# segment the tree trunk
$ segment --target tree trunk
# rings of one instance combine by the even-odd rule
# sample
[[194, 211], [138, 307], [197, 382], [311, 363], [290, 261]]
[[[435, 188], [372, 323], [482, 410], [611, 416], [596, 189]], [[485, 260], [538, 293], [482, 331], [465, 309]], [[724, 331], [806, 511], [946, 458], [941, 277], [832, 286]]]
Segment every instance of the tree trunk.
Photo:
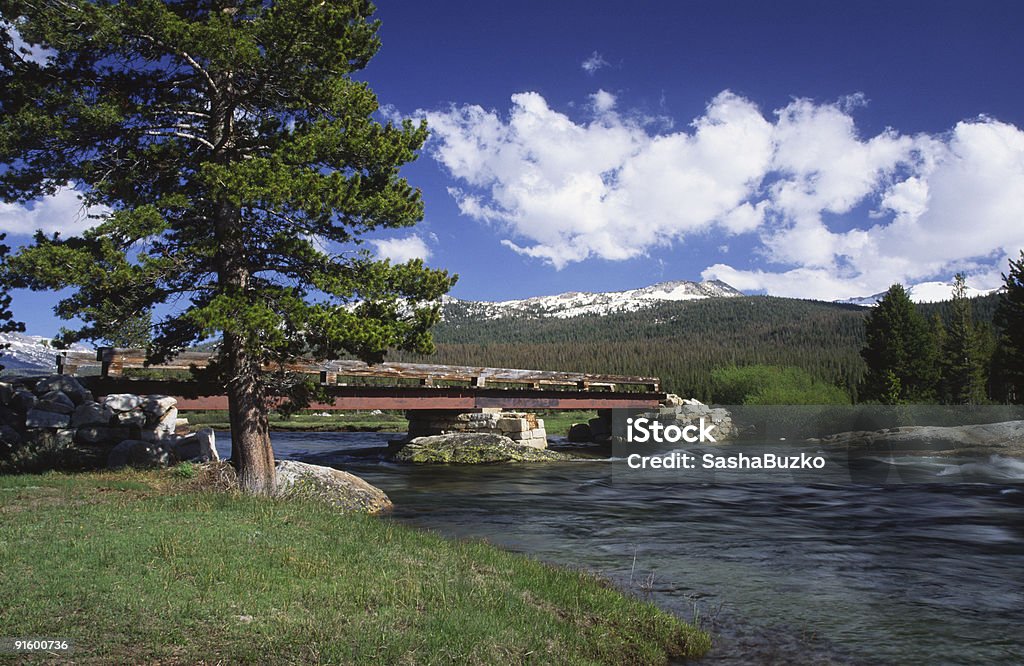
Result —
[[260, 495], [272, 495], [276, 485], [275, 461], [269, 435], [265, 393], [259, 378], [260, 369], [258, 360], [254, 359], [244, 347], [243, 341], [236, 334], [224, 334], [223, 351], [228, 373], [227, 389], [232, 441], [232, 459], [237, 471], [239, 487], [243, 492]]
[[[237, 472], [239, 489], [250, 494], [269, 495], [275, 491], [276, 479], [274, 456], [269, 436], [267, 395], [261, 380], [260, 354], [250, 346], [257, 336], [243, 330], [223, 331], [223, 355], [232, 442], [232, 460]], [[214, 205], [214, 228], [219, 247], [217, 261], [219, 288], [239, 296], [246, 294], [250, 279], [250, 268], [247, 263], [247, 248], [243, 220], [238, 205], [221, 195]], [[216, 76], [216, 86], [211, 90], [209, 142], [218, 147], [212, 157], [215, 162], [230, 163], [234, 139], [233, 133], [234, 95], [230, 72]]]

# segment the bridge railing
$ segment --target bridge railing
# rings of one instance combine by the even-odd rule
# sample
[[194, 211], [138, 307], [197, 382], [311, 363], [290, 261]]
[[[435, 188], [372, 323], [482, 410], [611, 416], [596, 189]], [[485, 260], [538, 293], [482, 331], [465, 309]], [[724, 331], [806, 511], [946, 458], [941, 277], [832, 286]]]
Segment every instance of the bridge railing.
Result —
[[[657, 393], [660, 389], [660, 379], [652, 377], [467, 366], [389, 362], [371, 365], [356, 360], [335, 360], [322, 362], [298, 361], [284, 365], [285, 370], [319, 376], [320, 383], [331, 386], [345, 385], [348, 378], [372, 379], [396, 382], [411, 381], [424, 387], [463, 382], [474, 388], [494, 387], [596, 391], [642, 390]], [[57, 355], [57, 371], [61, 374], [79, 374], [82, 370], [98, 368], [101, 377], [124, 377], [126, 370], [139, 369], [181, 371], [206, 367], [214, 354], [207, 352], [183, 352], [164, 364], [146, 364], [145, 350], [103, 347], [94, 353], [74, 350], [63, 351]], [[266, 369], [276, 369], [276, 365]]]

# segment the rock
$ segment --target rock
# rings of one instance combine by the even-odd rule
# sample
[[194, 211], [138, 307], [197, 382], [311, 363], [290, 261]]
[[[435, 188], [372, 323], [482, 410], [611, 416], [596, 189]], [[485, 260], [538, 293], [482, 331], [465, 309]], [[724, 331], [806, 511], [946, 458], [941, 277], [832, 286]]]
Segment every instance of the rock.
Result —
[[10, 406], [22, 414], [26, 414], [35, 407], [37, 401], [34, 394], [24, 389], [19, 389], [15, 394], [11, 400]]
[[4, 406], [9, 405], [15, 394], [14, 386], [10, 383], [6, 382], [0, 382], [0, 405]]
[[150, 467], [165, 466], [174, 461], [174, 457], [169, 447], [159, 443], [152, 443], [139, 440], [124, 440], [110, 451], [107, 462], [108, 468], [117, 468], [126, 466], [141, 467]]
[[131, 394], [111, 394], [100, 400], [101, 402], [116, 412], [127, 412], [139, 408], [143, 400], [139, 396]]
[[78, 380], [74, 377], [66, 375], [52, 375], [41, 380], [36, 384], [35, 389], [36, 394], [41, 396], [52, 391], [59, 391], [65, 394], [73, 401], [74, 405], [78, 405], [92, 398], [91, 393], [82, 386]]
[[530, 425], [527, 419], [523, 418], [500, 418], [497, 423], [497, 427], [500, 431], [511, 433], [527, 431], [531, 429]]
[[27, 428], [64, 428], [70, 425], [71, 418], [70, 414], [64, 414], [38, 409], [32, 409], [27, 413], [25, 424]]
[[75, 440], [80, 443], [85, 444], [114, 444], [129, 438], [132, 436], [133, 428], [114, 426], [96, 426], [92, 425], [79, 427], [75, 434]]
[[294, 461], [279, 461], [276, 466], [277, 492], [283, 498], [314, 498], [347, 511], [374, 513], [390, 510], [393, 504], [384, 492], [356, 476], [341, 470]]
[[36, 404], [36, 409], [69, 415], [73, 413], [76, 407], [72, 399], [62, 392], [58, 390], [54, 390], [42, 395]]
[[175, 398], [161, 395], [150, 395], [143, 397], [141, 405], [142, 409], [148, 418], [154, 423], [158, 422], [169, 410], [176, 407], [177, 402]]
[[571, 425], [567, 434], [567, 441], [576, 443], [592, 441], [593, 435], [589, 423], [575, 423]]
[[8, 407], [0, 406], [0, 424], [6, 425], [16, 429], [24, 426], [24, 417]]
[[144, 426], [146, 421], [145, 414], [140, 407], [127, 411], [123, 411], [116, 414], [116, 419], [119, 424], [123, 426], [134, 426], [140, 428]]
[[907, 426], [874, 431], [856, 431], [840, 433], [819, 439], [808, 440], [829, 448], [843, 448], [858, 454], [901, 452], [920, 452], [938, 455], [979, 454], [997, 454], [1011, 456], [1024, 456], [1024, 420], [996, 423], [945, 427], [939, 426]]
[[216, 448], [216, 444], [215, 431], [211, 428], [203, 428], [195, 433], [200, 445], [200, 455], [210, 460], [219, 460], [220, 458]]
[[78, 406], [75, 410], [72, 416], [71, 423], [72, 427], [77, 427], [98, 425], [102, 426], [109, 425], [114, 417], [114, 412], [107, 406], [103, 404], [92, 402], [87, 402]]
[[21, 443], [22, 439], [21, 435], [13, 428], [7, 425], [0, 425], [0, 443], [6, 444], [11, 447], [19, 445]]
[[176, 457], [180, 460], [198, 461], [200, 462], [219, 461], [220, 458], [215, 445], [215, 435], [213, 429], [205, 428], [196, 433], [177, 439], [172, 446]]
[[174, 434], [180, 436], [187, 436], [190, 432], [190, 427], [189, 423], [188, 418], [182, 418], [180, 417], [175, 420], [174, 430]]
[[510, 462], [555, 461], [572, 460], [568, 455], [517, 443], [509, 438], [497, 434], [458, 433], [415, 438], [394, 454], [393, 459], [401, 462], [470, 464]]
[[673, 407], [680, 406], [684, 404], [684, 400], [679, 396], [675, 394], [666, 394], [666, 397], [662, 404], [669, 407]]
[[176, 407], [171, 407], [153, 426], [153, 435], [156, 440], [167, 440], [175, 436], [177, 417], [178, 412]]

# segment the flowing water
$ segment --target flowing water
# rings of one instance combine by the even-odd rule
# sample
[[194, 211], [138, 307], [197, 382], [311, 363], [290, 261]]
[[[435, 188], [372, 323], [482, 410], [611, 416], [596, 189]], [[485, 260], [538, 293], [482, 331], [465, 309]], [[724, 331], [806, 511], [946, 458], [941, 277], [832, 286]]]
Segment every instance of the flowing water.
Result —
[[[956, 462], [924, 458], [889, 461], [915, 470], [918, 483], [898, 485], [856, 485], [831, 481], [775, 483], [733, 481], [628, 483], [616, 477], [610, 460], [530, 465], [478, 466], [402, 466], [384, 462], [379, 449], [391, 435], [376, 433], [274, 433], [276, 455], [350, 470], [386, 491], [395, 503], [394, 519], [455, 537], [478, 538], [556, 564], [583, 567], [607, 576], [626, 589], [684, 617], [695, 618], [715, 635], [715, 646], [704, 662], [715, 664], [778, 663], [1024, 663], [1024, 462], [999, 458]], [[227, 435], [220, 433], [217, 440], [226, 447]]]

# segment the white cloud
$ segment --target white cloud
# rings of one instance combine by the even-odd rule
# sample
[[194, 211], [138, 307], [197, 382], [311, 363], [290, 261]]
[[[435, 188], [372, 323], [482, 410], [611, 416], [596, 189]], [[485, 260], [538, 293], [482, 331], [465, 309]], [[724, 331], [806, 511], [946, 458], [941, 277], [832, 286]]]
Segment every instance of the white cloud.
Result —
[[370, 240], [369, 242], [375, 246], [378, 257], [390, 259], [393, 264], [400, 264], [416, 258], [427, 260], [431, 253], [429, 248], [425, 242], [419, 235], [414, 234], [403, 238], [381, 239]]
[[594, 51], [591, 56], [584, 60], [581, 64], [583, 70], [592, 75], [601, 68], [609, 66], [609, 64], [599, 52]]
[[598, 114], [610, 112], [615, 106], [617, 101], [616, 96], [600, 88], [598, 91], [590, 96], [592, 101], [593, 107]]
[[[87, 212], [72, 184], [68, 183], [66, 187], [51, 196], [40, 198], [27, 205], [21, 204], [11, 204], [0, 202], [0, 232], [16, 235], [30, 235], [40, 230], [48, 234], [59, 232], [63, 235], [76, 235], [96, 224], [97, 220], [87, 217]], [[99, 208], [87, 211], [94, 214], [107, 211]]]
[[499, 224], [511, 233], [505, 244], [526, 255], [544, 259], [559, 267], [591, 257], [625, 259], [642, 255], [651, 247], [667, 244], [720, 219], [725, 228], [747, 230], [756, 227], [765, 210], [746, 201], [753, 183], [759, 179], [771, 160], [771, 126], [751, 103], [727, 92], [716, 97], [692, 131], [652, 136], [643, 124], [614, 112], [614, 96], [601, 90], [593, 96], [596, 118], [583, 125], [550, 108], [544, 98], [535, 92], [513, 95], [513, 109], [507, 121], [478, 106], [464, 106], [426, 115], [433, 130], [432, 155], [469, 188], [450, 188], [464, 215]]
[[850, 113], [867, 103], [859, 93], [825, 105], [798, 98], [768, 118], [753, 102], [727, 91], [716, 96], [686, 131], [659, 131], [627, 112], [619, 112], [616, 96], [600, 89], [591, 96], [591, 119], [575, 120], [551, 108], [541, 94], [529, 92], [514, 95], [508, 116], [470, 104], [425, 114], [433, 130], [430, 152], [462, 184], [448, 189], [465, 215], [494, 224], [508, 247], [558, 267], [595, 257], [617, 261], [642, 256], [655, 247], [678, 245], [694, 234], [756, 235], [759, 253], [768, 263], [763, 269], [745, 270], [718, 263], [703, 273], [746, 289], [803, 297], [842, 298], [878, 293], [895, 281], [914, 282], [967, 270], [983, 288], [1024, 242], [1024, 131], [986, 117], [963, 122], [942, 135], [905, 135], [891, 129], [871, 137], [861, 137]]

